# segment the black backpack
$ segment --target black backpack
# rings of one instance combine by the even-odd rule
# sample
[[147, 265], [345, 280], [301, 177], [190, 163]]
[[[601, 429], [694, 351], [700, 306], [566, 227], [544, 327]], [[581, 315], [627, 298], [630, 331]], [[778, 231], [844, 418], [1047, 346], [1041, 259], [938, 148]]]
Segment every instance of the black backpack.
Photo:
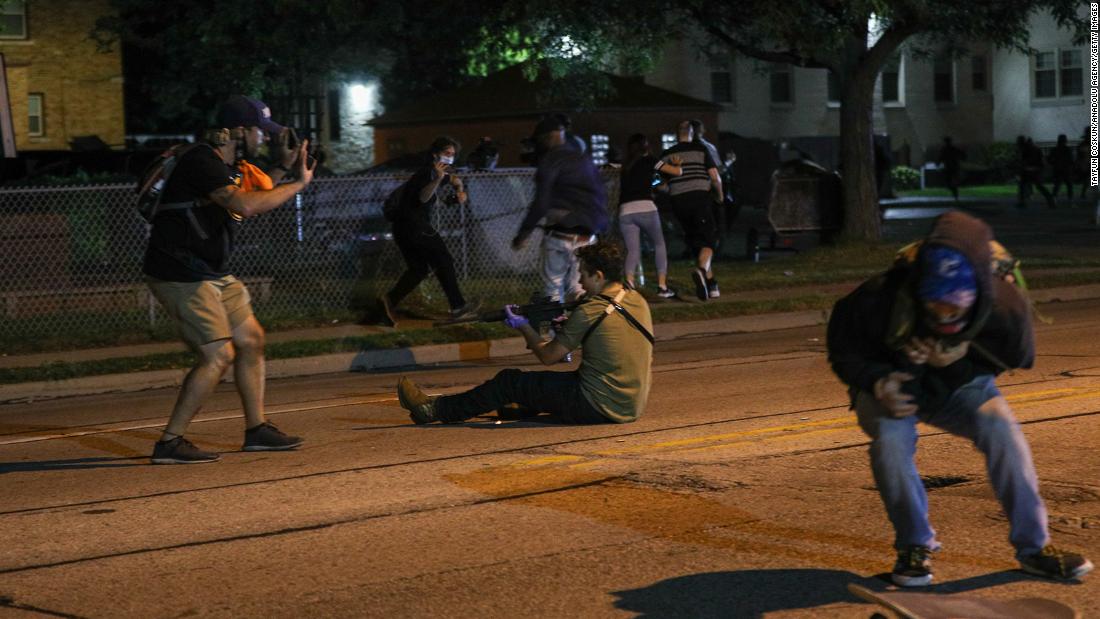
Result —
[[135, 190], [137, 197], [136, 207], [138, 212], [148, 223], [152, 223], [158, 213], [165, 210], [185, 209], [195, 206], [195, 202], [186, 202], [167, 204], [162, 204], [163, 191], [177, 165], [184, 155], [196, 148], [204, 146], [211, 147], [205, 143], [185, 143], [172, 146], [163, 152], [146, 167]]
[[404, 196], [404, 193], [407, 182], [403, 182], [388, 195], [383, 204], [382, 212], [385, 219], [390, 222], [396, 222], [400, 217], [401, 208]]

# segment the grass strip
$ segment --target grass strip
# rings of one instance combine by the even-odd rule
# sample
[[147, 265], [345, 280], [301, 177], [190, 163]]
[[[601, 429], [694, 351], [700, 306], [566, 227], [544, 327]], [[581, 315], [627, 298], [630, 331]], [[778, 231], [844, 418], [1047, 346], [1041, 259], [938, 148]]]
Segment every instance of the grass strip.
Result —
[[[300, 358], [328, 354], [404, 348], [416, 346], [474, 341], [515, 337], [514, 331], [500, 324], [470, 323], [466, 324], [332, 339], [296, 341], [268, 344], [266, 351], [267, 360]], [[67, 379], [120, 373], [189, 368], [195, 359], [190, 352], [173, 352], [132, 357], [76, 362], [56, 362], [33, 367], [0, 368], [0, 384], [8, 384]], [[837, 298], [823, 293], [802, 296], [755, 301], [730, 301], [719, 303], [671, 303], [654, 305], [652, 310], [655, 323], [674, 322], [815, 309], [825, 310], [831, 307]]]

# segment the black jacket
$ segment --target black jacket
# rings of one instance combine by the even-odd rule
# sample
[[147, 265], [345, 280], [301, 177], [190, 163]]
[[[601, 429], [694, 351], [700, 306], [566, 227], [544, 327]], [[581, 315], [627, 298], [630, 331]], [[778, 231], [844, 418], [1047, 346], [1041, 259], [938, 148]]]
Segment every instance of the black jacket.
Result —
[[929, 337], [932, 333], [924, 326], [915, 292], [920, 276], [920, 254], [913, 260], [900, 260], [888, 271], [867, 281], [835, 304], [827, 331], [828, 359], [835, 373], [849, 387], [853, 397], [858, 390], [872, 392], [876, 381], [894, 371], [904, 371], [916, 377], [902, 388], [915, 396], [919, 409], [930, 414], [941, 406], [950, 394], [977, 376], [998, 374], [1006, 369], [1031, 367], [1034, 360], [1034, 344], [1029, 303], [1016, 287], [992, 274], [990, 244], [993, 232], [984, 222], [954, 210], [939, 217], [921, 249], [934, 245], [947, 246], [963, 253], [970, 261], [978, 280], [978, 296], [968, 325], [960, 333], [942, 338], [948, 345], [970, 340], [971, 346], [966, 357], [944, 368], [912, 364], [902, 348], [912, 337]]

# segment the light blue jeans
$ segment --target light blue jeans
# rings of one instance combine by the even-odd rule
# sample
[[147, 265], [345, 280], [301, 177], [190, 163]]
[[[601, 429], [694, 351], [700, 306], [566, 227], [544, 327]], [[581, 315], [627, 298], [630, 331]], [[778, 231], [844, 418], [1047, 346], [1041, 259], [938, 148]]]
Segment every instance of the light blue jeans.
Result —
[[1016, 550], [1017, 557], [1038, 552], [1048, 543], [1047, 514], [1038, 490], [1038, 481], [1027, 442], [1011, 410], [995, 385], [993, 376], [986, 375], [977, 377], [953, 393], [941, 410], [900, 418], [891, 417], [885, 408], [869, 393], [860, 391], [856, 399], [856, 411], [860, 426], [871, 439], [870, 456], [873, 474], [881, 498], [895, 530], [895, 549], [917, 544], [938, 550], [939, 545], [928, 519], [927, 496], [914, 461], [918, 436], [917, 420], [970, 440], [985, 456], [987, 470], [994, 492], [1010, 522], [1009, 540]]
[[594, 237], [581, 236], [579, 240], [564, 239], [547, 233], [542, 240], [542, 273], [544, 284], [544, 295], [555, 301], [567, 301], [584, 296], [584, 290], [580, 284], [579, 260], [574, 253], [576, 249], [589, 245], [594, 241]]

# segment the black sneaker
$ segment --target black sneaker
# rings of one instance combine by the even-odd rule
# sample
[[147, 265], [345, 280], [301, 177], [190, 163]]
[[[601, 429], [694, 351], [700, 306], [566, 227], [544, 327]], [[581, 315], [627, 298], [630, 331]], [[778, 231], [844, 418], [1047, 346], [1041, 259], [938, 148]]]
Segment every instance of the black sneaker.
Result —
[[1079, 554], [1061, 550], [1047, 544], [1039, 553], [1024, 556], [1019, 558], [1020, 567], [1024, 572], [1059, 580], [1068, 580], [1077, 579], [1083, 576], [1093, 569], [1093, 563]]
[[706, 301], [709, 296], [707, 285], [706, 274], [704, 270], [700, 268], [697, 268], [693, 271], [692, 276], [694, 281], [696, 296], [702, 301]]
[[899, 551], [896, 562], [891, 575], [892, 580], [896, 585], [904, 587], [928, 586], [933, 580], [931, 556], [932, 552], [927, 546], [913, 545]]
[[451, 321], [469, 320], [477, 317], [477, 312], [481, 306], [481, 299], [474, 299], [469, 301], [465, 305], [450, 310], [450, 317]]
[[666, 298], [664, 299], [673, 298], [677, 295], [676, 294], [675, 290], [665, 287], [667, 288], [658, 288], [657, 296], [660, 298]]
[[436, 422], [441, 420], [435, 415], [435, 399], [426, 394], [407, 377], [403, 377], [398, 381], [397, 392], [400, 405], [410, 413], [410, 418], [418, 425]]
[[717, 280], [712, 278], [706, 280], [707, 284], [708, 294], [709, 298], [713, 299], [716, 298], [720, 298], [720, 292]]
[[215, 462], [220, 459], [220, 454], [204, 451], [198, 448], [182, 436], [165, 441], [156, 441], [151, 459], [152, 464], [189, 464]]
[[265, 422], [246, 431], [244, 443], [242, 447], [242, 451], [283, 451], [295, 449], [305, 441], [301, 437], [287, 435], [279, 430], [272, 424]]

